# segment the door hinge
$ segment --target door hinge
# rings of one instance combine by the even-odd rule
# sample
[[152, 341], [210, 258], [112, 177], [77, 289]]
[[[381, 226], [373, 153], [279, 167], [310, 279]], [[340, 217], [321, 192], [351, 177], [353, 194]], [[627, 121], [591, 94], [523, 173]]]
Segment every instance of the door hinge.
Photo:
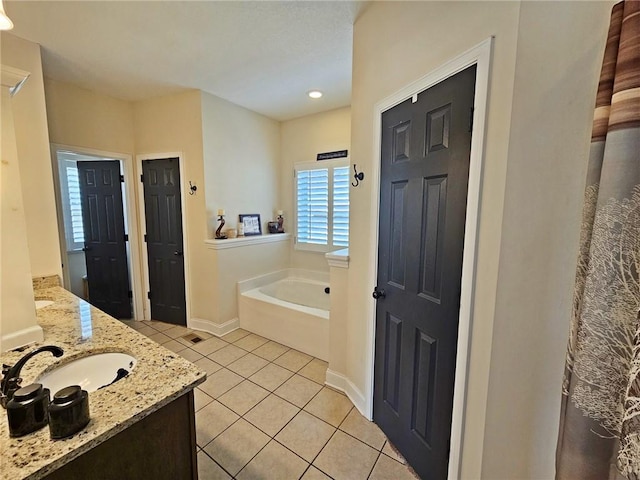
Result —
[[128, 298], [131, 298], [129, 299], [133, 298], [133, 294], [131, 290], [129, 290], [128, 293]]
[[127, 242], [129, 241], [129, 237], [128, 234], [125, 234], [124, 237], [124, 241]]
[[124, 180], [124, 175], [120, 175], [120, 182], [123, 183], [124, 183], [125, 179]]
[[471, 107], [470, 110], [469, 129], [469, 133], [472, 133], [473, 129], [474, 110], [474, 107]]
[[147, 298], [150, 299], [151, 299], [151, 293], [149, 290], [147, 293]]
[[144, 241], [146, 244], [147, 240], [147, 234], [144, 234]]
[[140, 180], [143, 184], [144, 182], [144, 176], [142, 173], [140, 176]]

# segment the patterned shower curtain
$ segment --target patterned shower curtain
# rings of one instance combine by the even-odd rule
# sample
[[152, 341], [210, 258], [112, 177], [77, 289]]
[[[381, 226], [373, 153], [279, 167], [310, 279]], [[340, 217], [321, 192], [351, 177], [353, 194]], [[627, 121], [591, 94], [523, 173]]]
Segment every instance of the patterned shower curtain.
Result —
[[588, 168], [579, 256], [576, 275], [574, 301], [563, 386], [561, 418], [556, 459], [556, 479], [605, 480], [628, 478], [640, 480], [640, 126], [640, 0], [626, 0], [613, 7], [596, 102]]

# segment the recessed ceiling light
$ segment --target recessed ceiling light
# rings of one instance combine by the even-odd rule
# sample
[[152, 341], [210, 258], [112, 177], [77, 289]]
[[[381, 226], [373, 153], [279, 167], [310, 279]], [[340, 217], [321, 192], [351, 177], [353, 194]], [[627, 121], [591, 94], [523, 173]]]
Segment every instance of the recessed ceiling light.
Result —
[[311, 98], [316, 99], [320, 98], [324, 95], [323, 94], [321, 91], [315, 90], [313, 90], [308, 92], [308, 96]]

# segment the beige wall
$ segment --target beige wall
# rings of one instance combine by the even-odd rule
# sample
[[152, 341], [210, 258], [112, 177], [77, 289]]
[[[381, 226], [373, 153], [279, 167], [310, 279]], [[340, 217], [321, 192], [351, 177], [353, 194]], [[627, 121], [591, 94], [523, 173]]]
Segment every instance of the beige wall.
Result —
[[275, 210], [280, 209], [278, 193], [280, 186], [280, 179], [278, 175], [280, 167], [280, 123], [212, 95], [202, 92], [202, 128], [206, 190], [207, 217], [209, 228], [209, 238], [213, 238], [213, 233], [218, 225], [216, 213], [218, 208], [222, 208], [226, 210], [225, 228], [236, 228], [239, 214], [256, 213], [261, 215], [263, 234], [266, 230], [266, 222], [275, 218]]
[[219, 324], [238, 318], [237, 297], [237, 282], [280, 270], [289, 267], [286, 260], [289, 255], [290, 241], [245, 246], [236, 248], [220, 250], [210, 252], [216, 255], [218, 270], [218, 293], [220, 300], [217, 319], [212, 319]]
[[0, 111], [1, 115], [0, 150], [1, 157], [0, 170], [0, 231], [2, 236], [0, 243], [0, 353], [34, 341], [42, 340], [43, 334], [42, 329], [37, 326], [33, 291], [31, 279], [31, 270], [27, 238], [27, 234], [17, 149], [11, 99], [8, 86], [2, 85]]
[[[610, 3], [573, 2], [531, 3], [502, 2], [438, 3], [374, 3], [355, 24], [354, 44], [352, 160], [367, 172], [373, 158], [373, 110], [374, 104], [490, 36], [495, 35], [488, 110], [485, 157], [480, 214], [477, 271], [462, 462], [462, 478], [552, 478], [564, 347], [567, 332], [590, 121]], [[369, 250], [371, 184], [352, 194], [352, 244], [349, 277], [349, 378], [361, 388], [367, 387], [369, 345], [363, 343], [370, 319], [357, 307], [369, 301], [374, 268], [371, 261], [374, 253]]]
[[[293, 170], [295, 163], [315, 161], [318, 153], [340, 150], [350, 150], [351, 118], [351, 109], [347, 107], [291, 120], [281, 123], [281, 140], [282, 150], [280, 203], [285, 213], [285, 230], [293, 233], [294, 201], [294, 191]], [[291, 267], [328, 272], [329, 268], [323, 253], [309, 252], [294, 249], [292, 243], [291, 260]]]
[[505, 199], [486, 422], [484, 437], [482, 478], [552, 478], [554, 474], [554, 450], [558, 428], [561, 386], [572, 297], [593, 109], [612, 2], [523, 2], [521, 6]]
[[[209, 94], [202, 92], [202, 126], [204, 165], [206, 189], [206, 220], [208, 238], [212, 238], [218, 225], [216, 212], [220, 208], [225, 209], [225, 229], [237, 227], [238, 215], [244, 213], [257, 213], [261, 215], [263, 235], [267, 233], [266, 222], [275, 218], [275, 211], [282, 208], [279, 202], [280, 180], [280, 123]], [[214, 309], [205, 319], [217, 324], [225, 323], [238, 317], [236, 289], [237, 282], [262, 274], [289, 267], [289, 244], [279, 242], [218, 250], [208, 249], [207, 255], [215, 264], [217, 302]]]
[[216, 265], [203, 244], [207, 234], [207, 220], [205, 202], [206, 192], [204, 179], [201, 99], [201, 92], [193, 90], [183, 93], [136, 102], [133, 106], [134, 114], [134, 141], [137, 155], [181, 153], [183, 159], [181, 185], [183, 193], [188, 192], [189, 181], [198, 186], [197, 195], [184, 195], [185, 200], [182, 206], [183, 215], [186, 220], [185, 262], [190, 289], [187, 293], [187, 302], [191, 317], [209, 319], [215, 310], [217, 299]]
[[[373, 112], [376, 103], [493, 35], [495, 39], [488, 109], [483, 189], [480, 217], [477, 269], [479, 273], [476, 288], [469, 369], [468, 395], [464, 437], [463, 478], [479, 478], [482, 460], [482, 447], [497, 276], [510, 118], [513, 89], [519, 4], [514, 2], [470, 2], [466, 3], [436, 2], [374, 2], [355, 24], [354, 37], [352, 112], [352, 163], [356, 163], [367, 174], [376, 155], [373, 138]], [[348, 377], [366, 396], [372, 346], [367, 343], [367, 334], [373, 321], [361, 306], [372, 304], [371, 293], [374, 285], [375, 255], [370, 249], [371, 182], [366, 181], [357, 189], [352, 190], [350, 264], [349, 268]]]
[[[123, 159], [125, 176], [128, 171], [134, 172], [135, 158], [133, 119], [133, 108], [131, 103], [87, 90], [68, 83], [45, 78], [46, 107], [51, 143], [67, 146], [77, 149], [87, 149], [91, 151], [104, 152], [121, 155]], [[82, 296], [83, 288], [81, 277], [85, 274], [84, 256], [77, 253], [68, 253], [66, 259], [68, 270], [69, 283], [67, 287], [78, 296]], [[129, 256], [130, 265], [137, 274], [138, 251], [136, 227], [131, 228], [127, 225], [132, 250]], [[125, 195], [126, 209], [129, 203], [136, 209], [135, 185], [128, 185]], [[140, 283], [134, 276], [131, 287], [137, 300], [143, 296]], [[139, 307], [134, 313], [139, 316], [143, 314]]]
[[133, 108], [131, 103], [93, 92], [68, 83], [56, 81], [45, 77], [45, 90], [50, 139], [52, 143], [70, 146], [89, 148], [95, 150], [133, 155], [134, 149]]
[[13, 98], [13, 110], [17, 150], [20, 166], [22, 187], [31, 270], [32, 276], [62, 275], [51, 160], [50, 153], [40, 49], [39, 45], [2, 32], [0, 39], [2, 63], [25, 71], [31, 74], [18, 95]]
[[[47, 106], [52, 142], [60, 144], [131, 155], [142, 155], [181, 152], [184, 159], [182, 189], [187, 192], [189, 181], [198, 186], [197, 195], [186, 195], [183, 210], [187, 225], [187, 243], [186, 254], [190, 291], [188, 300], [191, 318], [202, 319], [218, 324], [237, 317], [235, 289], [238, 280], [288, 266], [289, 250], [286, 244], [255, 246], [245, 252], [251, 259], [247, 266], [238, 264], [237, 250], [214, 251], [205, 247], [204, 240], [211, 237], [216, 226], [213, 216], [218, 208], [226, 208], [230, 225], [235, 226], [238, 213], [260, 213], [264, 222], [273, 217], [273, 211], [278, 209], [280, 134], [279, 123], [208, 94], [195, 91], [131, 103], [105, 96], [62, 82], [46, 79]], [[136, 178], [139, 173], [134, 159]]]
[[330, 270], [330, 331], [328, 369], [335, 373], [346, 377], [347, 365], [346, 359], [348, 350], [347, 331], [348, 307], [348, 269], [339, 267], [331, 267]]

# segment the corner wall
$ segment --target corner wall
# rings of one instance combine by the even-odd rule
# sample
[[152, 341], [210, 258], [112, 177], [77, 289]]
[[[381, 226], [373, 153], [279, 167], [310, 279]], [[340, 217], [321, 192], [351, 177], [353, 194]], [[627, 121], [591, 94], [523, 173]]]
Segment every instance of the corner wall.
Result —
[[208, 238], [213, 238], [218, 225], [216, 213], [218, 209], [225, 209], [225, 228], [236, 228], [239, 214], [260, 214], [263, 234], [266, 233], [266, 222], [275, 219], [275, 211], [281, 208], [278, 204], [279, 200], [280, 180], [278, 176], [280, 169], [280, 123], [276, 121], [210, 94], [202, 92], [202, 127], [204, 171], [207, 188], [206, 194]]
[[52, 143], [117, 153], [123, 153], [134, 156], [134, 149], [133, 109], [131, 103], [87, 90], [69, 83], [57, 81], [46, 77], [44, 84], [45, 89], [50, 139]]
[[529, 478], [552, 478], [554, 474], [554, 455], [559, 422], [562, 379], [571, 309], [590, 136], [597, 87], [612, 3], [608, 2], [525, 2], [521, 4], [504, 210], [485, 431], [482, 477], [494, 479]]
[[[285, 213], [285, 230], [293, 233], [294, 224], [293, 220], [295, 211], [293, 171], [295, 163], [315, 161], [318, 153], [347, 149], [350, 150], [351, 134], [351, 107], [347, 107], [302, 117], [281, 123], [281, 137], [282, 162], [280, 168], [280, 182], [282, 186], [279, 197], [281, 208]], [[291, 267], [319, 271], [329, 271], [329, 267], [323, 253], [296, 250], [292, 241], [291, 258]]]
[[[183, 216], [186, 220], [185, 273], [188, 279], [187, 304], [190, 317], [207, 319], [211, 318], [211, 312], [215, 311], [217, 299], [216, 265], [206, 250], [204, 241], [207, 237], [203, 153], [201, 92], [193, 90], [186, 92], [133, 103], [133, 118], [135, 149], [137, 155], [158, 154], [181, 152], [183, 159], [181, 185], [185, 200], [182, 205]], [[189, 181], [198, 186], [197, 194], [192, 196], [187, 194]]]
[[[275, 211], [281, 208], [279, 204], [280, 178], [280, 123], [276, 121], [202, 91], [202, 128], [204, 177], [206, 185], [206, 219], [207, 233], [199, 240], [212, 239], [219, 224], [217, 220], [217, 209], [225, 209], [225, 229], [237, 229], [239, 214], [260, 214], [263, 235], [268, 235], [267, 222], [275, 218]], [[225, 324], [225, 329], [236, 327], [238, 315], [237, 300], [237, 282], [288, 267], [289, 263], [288, 241], [216, 250], [207, 247], [207, 259], [215, 264], [216, 289], [214, 295], [218, 297], [208, 315], [202, 318], [214, 323], [216, 329]]]
[[40, 49], [39, 45], [4, 32], [0, 36], [2, 63], [29, 72], [31, 75], [18, 94], [12, 99], [16, 141], [21, 177], [24, 210], [32, 277], [40, 276], [57, 275], [61, 278], [62, 272], [53, 181], [53, 172], [50, 158], [49, 136], [46, 112], [44, 84]]
[[[464, 439], [461, 478], [480, 478], [482, 462], [486, 404], [502, 219], [516, 53], [519, 2], [374, 2], [355, 23], [354, 34], [352, 117], [352, 163], [356, 163], [367, 175], [375, 158], [373, 128], [375, 104], [493, 35], [495, 39], [491, 74], [485, 147], [485, 159], [479, 220], [476, 293], [473, 308], [466, 416], [464, 420]], [[347, 376], [370, 399], [372, 346], [368, 341], [374, 320], [371, 292], [375, 283], [376, 253], [371, 247], [372, 188], [378, 188], [365, 179], [363, 185], [351, 191], [351, 244], [358, 248], [350, 248], [349, 284]]]
[[[476, 289], [473, 313], [463, 445], [461, 478], [511, 479], [516, 478], [552, 478], [565, 344], [568, 328], [589, 135], [597, 80], [612, 2], [421, 2], [374, 3], [355, 24], [354, 55], [352, 161], [362, 165], [365, 172], [375, 154], [373, 150], [373, 105], [491, 35], [496, 35], [491, 73], [479, 231]], [[362, 341], [372, 320], [354, 308], [369, 302], [374, 267], [369, 246], [371, 184], [352, 195], [352, 238], [361, 248], [352, 251], [349, 273], [349, 378], [366, 389], [371, 348]]]
[[11, 99], [9, 88], [25, 78], [26, 73], [6, 74], [8, 68], [2, 65], [2, 78], [0, 110], [1, 115], [0, 150], [1, 157], [0, 170], [0, 230], [1, 234], [0, 247], [0, 353], [36, 341], [43, 340], [43, 330], [37, 323], [36, 319], [29, 253], [27, 243], [27, 231], [24, 210], [19, 161], [18, 157]]

